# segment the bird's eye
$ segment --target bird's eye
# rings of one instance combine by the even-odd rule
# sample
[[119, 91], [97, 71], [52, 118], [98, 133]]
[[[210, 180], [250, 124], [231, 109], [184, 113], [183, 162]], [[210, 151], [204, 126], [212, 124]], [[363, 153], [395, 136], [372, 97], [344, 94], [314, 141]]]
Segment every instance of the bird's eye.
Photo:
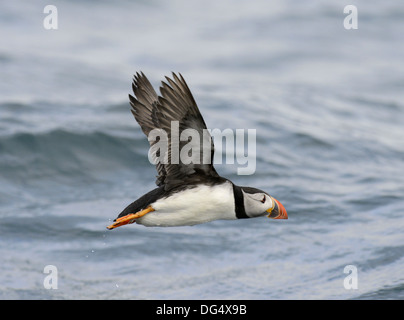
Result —
[[265, 194], [263, 198], [261, 201], [263, 203], [265, 203], [266, 199]]

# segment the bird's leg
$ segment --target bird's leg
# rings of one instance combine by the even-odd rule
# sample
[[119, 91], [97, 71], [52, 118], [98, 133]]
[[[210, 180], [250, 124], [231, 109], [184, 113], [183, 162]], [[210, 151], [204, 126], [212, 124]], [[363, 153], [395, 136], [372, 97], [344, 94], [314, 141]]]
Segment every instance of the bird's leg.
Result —
[[147, 208], [136, 213], [129, 214], [124, 216], [117, 219], [116, 220], [114, 223], [106, 228], [110, 230], [119, 227], [123, 225], [129, 224], [134, 222], [134, 220], [139, 218], [150, 212], [155, 211], [151, 206], [148, 206]]

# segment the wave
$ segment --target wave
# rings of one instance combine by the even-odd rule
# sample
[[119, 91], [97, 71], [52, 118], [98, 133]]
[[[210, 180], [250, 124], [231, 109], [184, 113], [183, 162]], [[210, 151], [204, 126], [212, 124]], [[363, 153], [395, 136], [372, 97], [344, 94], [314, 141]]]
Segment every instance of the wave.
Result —
[[100, 131], [86, 132], [72, 132], [60, 129], [56, 129], [43, 133], [18, 133], [8, 136], [0, 137], [0, 170], [5, 176], [11, 179], [27, 179], [45, 175], [60, 174], [73, 175], [91, 173], [118, 167], [123, 168], [133, 167], [134, 161], [141, 161], [148, 162], [147, 155], [148, 144], [145, 139], [120, 137]]

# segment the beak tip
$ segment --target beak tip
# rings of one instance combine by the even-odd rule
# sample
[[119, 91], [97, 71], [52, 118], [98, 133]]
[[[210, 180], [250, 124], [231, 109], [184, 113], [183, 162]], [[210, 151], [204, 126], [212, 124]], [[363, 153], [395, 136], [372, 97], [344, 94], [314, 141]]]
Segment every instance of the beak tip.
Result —
[[[272, 218], [275, 219], [288, 219], [287, 211], [286, 210], [282, 204], [277, 200], [274, 197], [273, 199], [276, 204], [274, 211], [276, 210], [278, 213], [278, 215]], [[271, 215], [270, 213], [269, 218]]]
[[277, 205], [278, 203], [279, 212], [279, 216], [276, 218], [281, 219], [288, 219], [287, 211], [286, 210], [282, 204], [278, 201], [276, 199]]

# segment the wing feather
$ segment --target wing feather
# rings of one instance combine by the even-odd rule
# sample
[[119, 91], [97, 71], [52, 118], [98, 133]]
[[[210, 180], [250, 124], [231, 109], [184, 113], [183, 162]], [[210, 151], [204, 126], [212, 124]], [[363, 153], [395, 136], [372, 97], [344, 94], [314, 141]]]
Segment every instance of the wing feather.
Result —
[[[212, 139], [210, 135], [206, 130], [206, 125], [192, 94], [189, 88], [181, 74], [177, 75], [172, 72], [172, 78], [165, 77], [166, 82], [162, 81], [160, 89], [160, 96], [158, 96], [147, 77], [141, 72], [135, 74], [132, 85], [134, 96], [129, 95], [129, 102], [132, 107], [131, 111], [137, 121], [147, 137], [152, 129], [162, 129], [167, 133], [168, 139], [168, 163], [157, 162], [156, 167], [158, 174], [156, 184], [159, 186], [164, 185], [166, 189], [170, 189], [180, 184], [187, 182], [196, 182], [201, 180], [205, 176], [216, 178], [219, 177], [212, 164], [214, 151], [214, 147]], [[201, 151], [197, 158], [192, 156], [192, 162], [188, 164], [183, 163], [179, 156], [179, 163], [172, 163], [174, 146], [181, 150], [187, 143], [189, 149]], [[182, 132], [187, 129], [194, 129], [199, 135], [200, 139], [197, 141], [189, 140], [177, 142], [171, 139], [175, 133], [171, 131], [171, 125], [173, 121], [178, 121], [179, 125], [178, 137], [180, 137]], [[205, 152], [209, 152], [210, 159], [209, 163], [203, 163], [206, 159]], [[151, 148], [157, 141], [150, 141]]]

